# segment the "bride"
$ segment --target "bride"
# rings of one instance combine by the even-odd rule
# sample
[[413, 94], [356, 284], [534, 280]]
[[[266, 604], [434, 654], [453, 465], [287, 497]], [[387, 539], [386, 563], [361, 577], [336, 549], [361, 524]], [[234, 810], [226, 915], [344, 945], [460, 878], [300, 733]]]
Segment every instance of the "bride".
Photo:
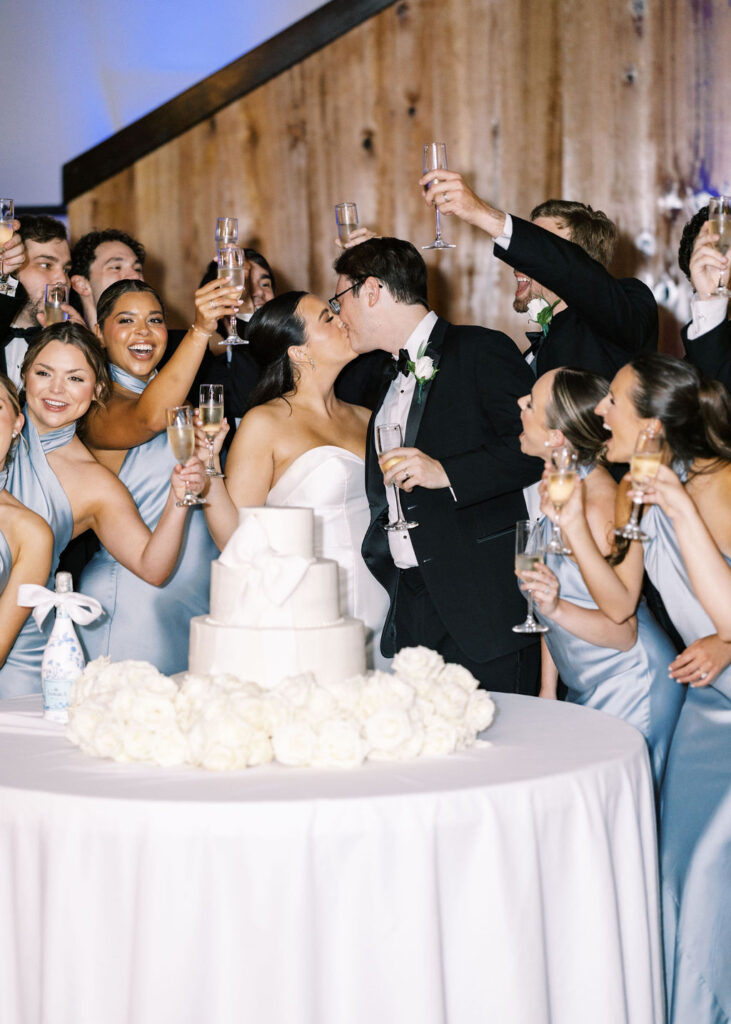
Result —
[[[387, 663], [380, 654], [380, 634], [388, 607], [388, 595], [367, 569], [359, 550], [371, 519], [364, 483], [364, 459], [369, 410], [336, 399], [333, 388], [338, 374], [355, 356], [342, 321], [316, 296], [303, 292], [286, 292], [267, 303], [252, 316], [247, 336], [257, 357], [265, 368], [233, 440], [226, 463], [226, 483], [212, 477], [206, 512], [210, 532], [220, 550], [238, 525], [238, 507], [262, 505], [312, 507], [315, 513], [315, 555], [336, 560], [340, 568], [340, 599], [343, 612], [366, 622], [368, 666], [382, 667]], [[198, 431], [200, 451], [206, 450], [204, 434]], [[216, 448], [220, 448], [225, 431], [218, 434]]]

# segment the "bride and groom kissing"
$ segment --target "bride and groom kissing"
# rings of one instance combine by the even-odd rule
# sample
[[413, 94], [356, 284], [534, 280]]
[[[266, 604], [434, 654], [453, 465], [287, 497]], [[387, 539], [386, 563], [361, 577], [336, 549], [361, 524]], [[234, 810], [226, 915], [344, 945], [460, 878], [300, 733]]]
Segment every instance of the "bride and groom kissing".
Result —
[[[453, 326], [428, 309], [426, 265], [413, 245], [400, 239], [377, 236], [342, 252], [336, 262], [337, 292], [327, 304], [305, 292], [288, 292], [263, 306], [250, 321], [249, 340], [266, 366], [229, 451], [226, 487], [214, 478], [207, 515], [213, 537], [221, 547], [236, 526], [236, 509], [244, 505], [308, 505], [316, 510], [318, 555], [337, 559], [341, 568], [341, 606], [365, 621], [373, 642], [375, 667], [402, 647], [424, 645], [469, 669], [482, 685], [496, 691], [537, 693], [540, 652], [534, 638], [513, 633], [510, 626], [524, 613], [524, 600], [513, 573], [515, 522], [527, 514], [522, 490], [541, 476], [540, 461], [520, 453], [518, 398], [530, 391], [535, 378], [508, 336], [477, 326]], [[390, 353], [374, 412], [336, 399], [333, 388], [339, 372], [357, 355], [379, 349]], [[404, 447], [378, 459], [375, 428], [386, 423], [400, 423]], [[397, 517], [392, 483], [399, 488], [404, 518], [419, 524], [412, 530], [388, 532], [383, 528]]]

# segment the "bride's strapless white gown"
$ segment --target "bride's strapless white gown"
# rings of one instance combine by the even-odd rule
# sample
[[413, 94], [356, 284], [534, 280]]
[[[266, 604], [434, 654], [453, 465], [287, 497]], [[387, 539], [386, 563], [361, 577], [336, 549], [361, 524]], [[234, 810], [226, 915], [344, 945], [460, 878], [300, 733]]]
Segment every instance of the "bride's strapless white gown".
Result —
[[361, 555], [361, 545], [370, 522], [369, 506], [365, 491], [364, 462], [362, 458], [343, 448], [328, 445], [313, 448], [298, 457], [287, 469], [269, 493], [265, 503], [270, 506], [311, 507], [315, 514], [315, 553], [317, 557], [332, 559], [339, 564], [340, 604], [342, 613], [362, 620], [366, 625], [367, 657], [368, 668], [386, 668], [390, 662], [380, 654], [380, 637], [389, 603], [387, 593], [369, 571]]

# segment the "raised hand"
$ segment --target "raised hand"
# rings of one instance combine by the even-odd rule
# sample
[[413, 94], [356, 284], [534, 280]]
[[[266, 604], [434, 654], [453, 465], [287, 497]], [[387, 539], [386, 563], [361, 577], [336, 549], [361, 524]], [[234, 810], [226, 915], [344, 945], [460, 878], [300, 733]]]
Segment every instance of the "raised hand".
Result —
[[171, 485], [177, 500], [182, 500], [187, 493], [198, 495], [202, 492], [207, 480], [204, 464], [195, 454], [182, 465], [180, 463], [175, 466], [171, 475]]
[[728, 286], [729, 276], [729, 256], [724, 256], [714, 247], [720, 236], [711, 231], [710, 225], [707, 221], [702, 226], [696, 238], [689, 263], [691, 283], [698, 295], [702, 298], [708, 298], [715, 292], [719, 284]]
[[12, 275], [24, 265], [26, 258], [26, 253], [24, 244], [18, 232], [20, 227], [20, 222], [17, 220], [13, 220], [13, 226], [14, 232], [10, 239], [0, 247], [0, 272], [3, 275]]
[[239, 287], [230, 285], [228, 278], [214, 279], [195, 291], [195, 303], [196, 313], [194, 323], [195, 328], [204, 334], [211, 335], [215, 330], [219, 319], [228, 316], [235, 316], [241, 305], [241, 291]]

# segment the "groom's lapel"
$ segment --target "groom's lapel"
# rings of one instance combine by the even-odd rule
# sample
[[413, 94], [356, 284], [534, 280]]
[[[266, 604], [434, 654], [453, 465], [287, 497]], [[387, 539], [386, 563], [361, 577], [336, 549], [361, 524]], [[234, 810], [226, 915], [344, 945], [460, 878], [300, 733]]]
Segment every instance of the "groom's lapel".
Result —
[[[414, 447], [430, 391], [436, 378], [432, 376], [432, 379], [424, 384], [421, 393], [421, 401], [418, 400], [419, 387], [417, 382], [415, 389], [408, 416], [404, 437], [404, 447]], [[430, 336], [424, 355], [431, 357], [436, 371], [442, 355], [443, 345], [448, 325], [447, 321], [438, 318]]]

